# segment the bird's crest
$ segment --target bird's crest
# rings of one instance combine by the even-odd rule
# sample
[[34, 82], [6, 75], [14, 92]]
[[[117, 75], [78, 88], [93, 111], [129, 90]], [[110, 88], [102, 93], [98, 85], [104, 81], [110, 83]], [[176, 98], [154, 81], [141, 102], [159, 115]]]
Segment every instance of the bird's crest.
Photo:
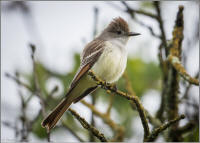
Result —
[[110, 31], [123, 30], [125, 32], [129, 32], [129, 28], [127, 23], [123, 18], [119, 17], [118, 18], [114, 18], [112, 22], [109, 24], [107, 28], [109, 32]]

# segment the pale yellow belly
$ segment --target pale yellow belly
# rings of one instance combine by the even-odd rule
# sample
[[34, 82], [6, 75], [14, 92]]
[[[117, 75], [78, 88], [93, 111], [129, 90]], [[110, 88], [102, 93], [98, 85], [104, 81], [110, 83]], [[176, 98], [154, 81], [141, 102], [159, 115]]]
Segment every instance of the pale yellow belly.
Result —
[[98, 60], [92, 68], [92, 69], [96, 75], [100, 77], [102, 79], [108, 82], [108, 83], [112, 83], [117, 81], [120, 78], [124, 71], [126, 67], [127, 57], [127, 53], [126, 55], [125, 51], [120, 51], [122, 50], [115, 48], [117, 47], [114, 47], [110, 48], [105, 48], [102, 54]]

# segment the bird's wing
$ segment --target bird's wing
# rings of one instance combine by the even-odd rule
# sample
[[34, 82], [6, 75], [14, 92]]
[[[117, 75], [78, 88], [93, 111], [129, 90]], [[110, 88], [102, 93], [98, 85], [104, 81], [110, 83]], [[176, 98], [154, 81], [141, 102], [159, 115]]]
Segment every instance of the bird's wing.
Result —
[[86, 47], [85, 47], [81, 56], [81, 63], [80, 67], [73, 80], [72, 81], [69, 92], [67, 93], [69, 94], [77, 84], [80, 79], [89, 71], [98, 59], [102, 53], [104, 49], [105, 45], [104, 41], [100, 40], [93, 40], [93, 41], [86, 45]]

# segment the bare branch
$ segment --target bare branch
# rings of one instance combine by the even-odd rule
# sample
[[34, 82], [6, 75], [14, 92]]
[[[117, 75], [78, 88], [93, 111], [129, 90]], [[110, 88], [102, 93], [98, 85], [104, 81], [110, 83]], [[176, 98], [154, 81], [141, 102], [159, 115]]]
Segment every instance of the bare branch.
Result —
[[115, 131], [115, 135], [114, 139], [115, 137], [114, 141], [123, 141], [124, 129], [123, 127], [115, 123], [110, 117], [107, 113], [102, 113], [95, 108], [96, 107], [91, 104], [86, 102], [87, 101], [81, 100], [81, 103], [88, 107], [95, 115], [99, 117], [107, 124]]
[[131, 15], [132, 15], [133, 18], [134, 16], [133, 17], [134, 13], [140, 14], [146, 16], [150, 17], [154, 19], [158, 19], [159, 18], [155, 15], [149, 12], [146, 12], [142, 10], [135, 10], [128, 5], [125, 1], [121, 1], [122, 3], [126, 8], [126, 12], [127, 12]]
[[112, 94], [110, 94], [110, 99], [108, 107], [106, 113], [109, 117], [111, 110], [114, 98], [114, 95]]
[[35, 57], [35, 53], [36, 49], [35, 45], [31, 44], [30, 45], [31, 51], [31, 55], [33, 66], [33, 77], [36, 90], [35, 92], [37, 97], [40, 99], [40, 103], [42, 108], [42, 113], [44, 117], [45, 115], [45, 102], [42, 96], [40, 87], [37, 74], [36, 68]]
[[154, 4], [155, 7], [157, 12], [157, 21], [158, 21], [161, 32], [161, 37], [163, 45], [166, 49], [165, 48], [166, 54], [167, 57], [169, 50], [167, 46], [166, 35], [164, 30], [164, 26], [163, 21], [161, 16], [160, 3], [159, 1], [155, 1]]
[[[94, 39], [97, 34], [97, 26], [99, 18], [99, 9], [96, 7], [94, 7], [94, 24], [93, 33], [93, 37]], [[96, 95], [95, 97], [96, 92], [93, 92], [91, 95], [92, 100], [92, 104], [95, 105], [96, 103]], [[91, 125], [95, 127], [95, 121], [93, 112], [92, 111], [91, 121]], [[90, 142], [95, 142], [95, 138], [94, 138], [93, 134], [90, 134]]]
[[146, 28], [150, 31], [151, 35], [157, 38], [161, 39], [161, 36], [160, 36], [156, 34], [151, 26], [147, 25], [141, 21], [139, 20], [135, 17], [135, 22], [136, 22], [142, 26]]
[[154, 141], [154, 140], [159, 134], [160, 133], [172, 125], [180, 120], [185, 118], [185, 116], [184, 115], [180, 115], [180, 116], [172, 120], [171, 120], [168, 122], [164, 124], [152, 131], [153, 132], [149, 135], [145, 141], [145, 142], [149, 142]]
[[71, 114], [80, 122], [83, 127], [89, 131], [101, 141], [103, 142], [107, 142], [107, 140], [102, 133], [99, 132], [96, 128], [92, 126], [83, 118], [75, 111], [70, 108], [67, 110], [70, 111]]
[[[39, 81], [36, 69], [35, 54], [36, 49], [35, 45], [31, 44], [29, 45], [31, 49], [31, 55], [33, 67], [33, 77], [34, 83], [36, 90], [35, 88], [36, 92], [35, 90], [35, 95], [39, 98], [41, 106], [42, 114], [42, 115], [44, 118], [46, 114], [45, 109], [45, 100], [43, 98], [39, 83]], [[47, 130], [47, 141], [50, 142], [50, 131]]]
[[[186, 89], [182, 98], [179, 100], [180, 102], [184, 100], [182, 99], [188, 99], [188, 94], [190, 89], [192, 85], [193, 84], [189, 84], [186, 88]], [[199, 71], [195, 74], [195, 78], [198, 78], [199, 76]]]
[[[147, 117], [150, 123], [155, 127], [157, 127], [161, 125], [161, 124], [160, 120], [154, 117], [145, 109], [144, 108]], [[125, 77], [126, 82], [126, 86], [125, 86], [129, 94], [134, 95], [135, 95], [135, 91], [134, 93], [131, 83], [131, 82], [128, 76], [127, 71], [125, 71], [125, 73], [123, 75], [124, 79]], [[135, 111], [136, 108], [134, 102], [131, 102], [131, 106]]]
[[196, 126], [195, 122], [191, 121], [189, 122], [185, 125], [181, 127], [178, 128], [177, 131], [178, 134], [182, 134], [187, 132], [191, 130], [195, 127], [196, 127]]
[[30, 91], [33, 92], [32, 88], [28, 85], [25, 83], [21, 81], [16, 77], [11, 75], [12, 74], [6, 73], [5, 74], [6, 77], [11, 79], [17, 83], [19, 85], [24, 87]]
[[66, 129], [75, 137], [81, 142], [86, 142], [78, 136], [64, 121], [62, 121], [62, 126], [59, 127], [64, 127]]
[[136, 106], [141, 119], [144, 130], [144, 138], [146, 138], [150, 133], [148, 124], [147, 119], [145, 113], [145, 111], [137, 96], [131, 95], [131, 96], [126, 93], [123, 92], [115, 88], [114, 88], [106, 83], [106, 82], [102, 80], [98, 77], [91, 71], [90, 70], [88, 74], [92, 77], [92, 78], [95, 82], [96, 80], [96, 84], [102, 86], [100, 87], [106, 90], [109, 90], [111, 92], [121, 96], [125, 98], [134, 102]]

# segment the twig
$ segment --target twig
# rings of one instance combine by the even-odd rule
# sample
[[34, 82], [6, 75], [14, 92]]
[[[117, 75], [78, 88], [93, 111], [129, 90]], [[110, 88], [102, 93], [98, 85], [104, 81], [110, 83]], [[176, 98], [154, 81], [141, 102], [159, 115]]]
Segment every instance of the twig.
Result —
[[157, 17], [157, 21], [158, 21], [161, 32], [161, 36], [160, 36], [162, 40], [163, 46], [165, 47], [166, 55], [167, 57], [169, 50], [167, 46], [166, 35], [165, 34], [163, 21], [161, 15], [160, 6], [160, 2], [159, 1], [155, 1], [154, 4], [155, 7], [157, 12], [157, 16], [155, 17]]
[[116, 124], [110, 117], [107, 113], [102, 113], [96, 109], [96, 107], [89, 103], [83, 100], [81, 100], [81, 103], [85, 105], [86, 107], [90, 108], [91, 111], [97, 116], [98, 116], [107, 124], [115, 131], [115, 141], [123, 141], [124, 129], [122, 126]]
[[[189, 91], [192, 86], [193, 85], [189, 83], [189, 85], [187, 86], [183, 96], [179, 101], [180, 101], [180, 102], [184, 100], [182, 99], [188, 99], [188, 93]], [[195, 76], [195, 78], [198, 78], [199, 76], [199, 71], [198, 71]]]
[[35, 52], [36, 48], [35, 45], [31, 44], [29, 45], [31, 49], [31, 55], [33, 66], [33, 76], [35, 88], [36, 92], [35, 90], [36, 96], [40, 99], [40, 103], [42, 108], [42, 113], [44, 117], [45, 115], [45, 103], [43, 98], [41, 94], [41, 90], [39, 84], [37, 73], [36, 69], [35, 56]]
[[73, 109], [69, 108], [68, 111], [70, 111], [70, 112], [81, 124], [84, 128], [93, 133], [93, 135], [97, 137], [101, 142], [107, 142], [107, 140], [102, 133], [99, 132], [96, 128], [92, 126], [83, 118], [75, 111]]
[[144, 138], [145, 138], [149, 135], [150, 131], [149, 133], [149, 128], [147, 120], [145, 113], [145, 111], [137, 96], [133, 96], [133, 95], [131, 96], [126, 93], [123, 92], [109, 85], [104, 81], [99, 78], [91, 71], [88, 72], [88, 73], [92, 78], [95, 82], [96, 80], [96, 84], [102, 86], [100, 87], [106, 90], [109, 90], [111, 92], [121, 96], [125, 98], [134, 102], [136, 106], [140, 116], [144, 130]]
[[[28, 135], [29, 133], [28, 129], [29, 127], [28, 120], [26, 114], [27, 101], [26, 103], [25, 100], [23, 96], [21, 91], [19, 89], [18, 92], [21, 102], [21, 110], [22, 112], [19, 118], [22, 124], [22, 127], [20, 131], [21, 133], [21, 140], [19, 141], [26, 141], [27, 143], [28, 139]], [[19, 81], [19, 74], [17, 71], [15, 74], [17, 81]], [[18, 82], [18, 86], [20, 85]]]
[[162, 122], [157, 118], [152, 116], [146, 109], [145, 112], [146, 110], [146, 115], [149, 121], [154, 127], [158, 127], [161, 126]]
[[16, 140], [19, 134], [19, 130], [17, 126], [17, 119], [15, 125], [14, 125], [10, 122], [6, 121], [2, 121], [2, 124], [14, 130], [15, 132], [15, 136]]
[[98, 22], [99, 10], [97, 7], [94, 7], [94, 25], [93, 34], [93, 38], [96, 36], [97, 32], [97, 26]]
[[[36, 116], [35, 115], [35, 119], [34, 117], [30, 122], [30, 125], [32, 125], [37, 121], [42, 113], [42, 109], [40, 109]], [[28, 129], [31, 130], [33, 128]], [[32, 126], [30, 126], [30, 127], [31, 127]]]
[[135, 22], [136, 22], [142, 26], [146, 28], [150, 31], [151, 35], [157, 38], [161, 39], [161, 36], [156, 34], [151, 26], [145, 24], [139, 20], [135, 17], [134, 20], [135, 18]]
[[56, 93], [58, 90], [58, 86], [55, 86], [50, 92], [48, 95], [50, 97], [52, 97], [54, 93]]
[[27, 142], [28, 140], [28, 126], [27, 121], [28, 123], [27, 119], [25, 109], [26, 111], [26, 106], [24, 98], [21, 92], [19, 90], [19, 93], [21, 101], [21, 106], [22, 116], [21, 114], [20, 119], [22, 124], [21, 135], [21, 140], [22, 142], [25, 141]]
[[178, 135], [179, 134], [182, 134], [187, 132], [191, 130], [195, 127], [196, 127], [196, 126], [195, 122], [191, 121], [189, 122], [185, 125], [183, 127], [179, 127], [177, 130]]
[[[15, 127], [12, 129], [14, 129], [16, 134], [16, 139], [20, 131], [21, 135], [21, 141], [28, 141], [28, 137], [29, 133], [31, 130], [30, 130], [32, 127], [29, 120], [27, 118], [26, 113], [26, 109], [27, 105], [31, 98], [31, 96], [29, 96], [27, 100], [25, 100], [20, 90], [18, 91], [21, 102], [21, 109], [22, 113], [19, 118], [21, 123], [22, 123], [22, 129], [18, 130], [17, 125], [16, 123]], [[14, 81], [19, 85], [17, 86], [22, 86], [26, 88], [28, 90], [32, 92], [33, 92], [32, 88], [28, 85], [26, 84], [21, 81], [20, 81], [19, 77], [19, 73], [17, 72], [16, 71], [15, 76], [13, 76], [8, 73], [6, 73], [6, 76]], [[17, 123], [17, 120], [16, 121]]]
[[114, 98], [114, 95], [112, 94], [110, 94], [110, 99], [108, 107], [106, 113], [109, 117], [111, 110]]
[[[27, 84], [23, 82], [19, 79], [17, 75], [15, 76], [10, 75], [12, 74], [6, 73], [5, 72], [5, 76], [8, 78], [9, 78], [14, 81], [19, 85], [22, 86], [32, 93], [34, 93], [34, 90]], [[27, 104], [33, 96], [31, 96], [33, 95], [29, 96], [27, 100], [25, 101], [26, 103], [24, 104]]]
[[161, 43], [159, 47], [159, 51], [158, 55], [160, 63], [160, 67], [162, 71], [163, 75], [162, 73], [162, 84], [161, 99], [161, 103], [159, 108], [156, 114], [156, 118], [160, 119], [161, 122], [163, 122], [164, 118], [163, 119], [163, 115], [165, 108], [165, 106], [166, 102], [165, 104], [166, 98], [165, 100], [166, 96], [166, 92], [167, 78], [168, 73], [167, 72], [167, 63], [168, 62], [164, 61], [163, 57], [162, 52], [163, 43]]
[[134, 13], [135, 13], [150, 17], [154, 19], [155, 19], [159, 18], [155, 15], [149, 12], [146, 12], [142, 10], [135, 10], [128, 5], [125, 1], [121, 1], [121, 2], [126, 8], [126, 12], [130, 13], [132, 16], [132, 18]]
[[[35, 45], [31, 44], [29, 45], [31, 49], [31, 55], [33, 67], [33, 77], [35, 88], [35, 95], [39, 98], [41, 106], [42, 114], [42, 115], [44, 118], [46, 114], [45, 109], [45, 100], [43, 99], [39, 83], [36, 69], [35, 54], [36, 49]], [[47, 141], [50, 142], [50, 133], [47, 129]]]
[[33, 90], [30, 86], [25, 83], [24, 83], [21, 81], [16, 77], [11, 75], [12, 74], [6, 73], [5, 74], [6, 77], [11, 79], [17, 83], [18, 84], [24, 87], [30, 91], [33, 92]]
[[152, 133], [147, 137], [148, 138], [143, 141], [148, 142], [154, 141], [154, 140], [159, 134], [160, 133], [172, 125], [180, 120], [185, 118], [185, 116], [184, 115], [180, 115], [180, 116], [172, 120], [171, 120], [168, 122], [164, 124], [152, 131]]
[[74, 136], [81, 142], [86, 142], [76, 134], [63, 120], [62, 122], [62, 126], [59, 127], [64, 127], [66, 129]]
[[125, 86], [128, 93], [129, 94], [134, 95], [132, 96], [136, 96], [135, 92], [133, 90], [131, 82], [128, 76], [128, 74], [126, 70], [123, 75], [123, 79], [124, 78], [126, 82], [126, 86]]
[[125, 10], [116, 4], [110, 1], [105, 1], [107, 4], [118, 10], [123, 11]]
[[[157, 127], [161, 125], [161, 124], [160, 120], [154, 117], [145, 109], [144, 108], [145, 112], [145, 113], [150, 123], [155, 127]], [[131, 83], [131, 82], [128, 76], [127, 71], [125, 71], [125, 73], [123, 75], [124, 79], [125, 77], [126, 83], [126, 88], [128, 93], [132, 95], [135, 95], [135, 91], [134, 93]], [[131, 102], [131, 106], [134, 110], [136, 108], [134, 102]]]
[[[97, 27], [98, 21], [99, 17], [98, 19], [99, 15], [99, 9], [96, 7], [94, 7], [94, 24], [93, 33], [93, 37], [94, 39], [97, 33]], [[96, 103], [96, 95], [95, 97], [96, 92], [93, 92], [91, 95], [92, 100], [92, 104], [95, 105]], [[92, 111], [91, 121], [91, 125], [95, 127], [95, 121], [94, 116]], [[95, 142], [95, 136], [94, 138], [93, 134], [90, 134], [90, 142]]]

